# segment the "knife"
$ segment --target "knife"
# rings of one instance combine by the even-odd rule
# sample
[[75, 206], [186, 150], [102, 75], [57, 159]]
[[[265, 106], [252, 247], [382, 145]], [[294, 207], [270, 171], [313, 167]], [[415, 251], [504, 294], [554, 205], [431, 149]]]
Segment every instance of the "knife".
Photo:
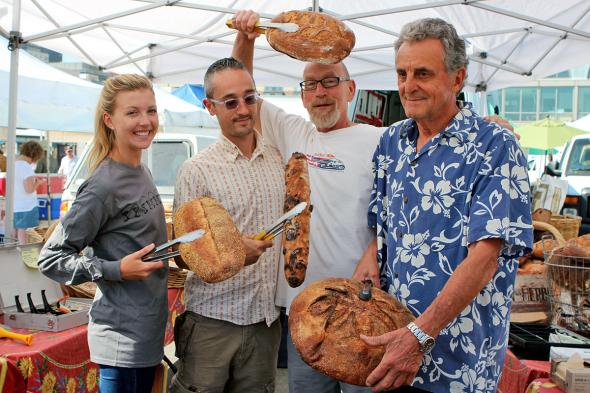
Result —
[[307, 206], [307, 202], [301, 202], [278, 219], [270, 226], [260, 231], [254, 238], [254, 240], [260, 240], [264, 239], [266, 235], [271, 233], [276, 230], [276, 229], [287, 221], [300, 214]]
[[[281, 23], [266, 21], [258, 21], [255, 25], [255, 31], [259, 33], [264, 34], [267, 29], [272, 28], [280, 30], [284, 32], [291, 33], [297, 32], [299, 30], [299, 26], [294, 23]], [[226, 25], [230, 28], [234, 28], [234, 19], [230, 19], [226, 21]]]

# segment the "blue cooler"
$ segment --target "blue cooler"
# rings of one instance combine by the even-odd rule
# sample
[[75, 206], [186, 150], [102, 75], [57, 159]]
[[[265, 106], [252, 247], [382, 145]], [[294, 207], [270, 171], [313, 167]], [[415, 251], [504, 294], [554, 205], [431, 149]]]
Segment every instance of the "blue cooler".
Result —
[[51, 215], [51, 220], [59, 219], [60, 215], [61, 194], [51, 194], [50, 198], [47, 194], [38, 195], [39, 220], [48, 220], [48, 207], [50, 207]]

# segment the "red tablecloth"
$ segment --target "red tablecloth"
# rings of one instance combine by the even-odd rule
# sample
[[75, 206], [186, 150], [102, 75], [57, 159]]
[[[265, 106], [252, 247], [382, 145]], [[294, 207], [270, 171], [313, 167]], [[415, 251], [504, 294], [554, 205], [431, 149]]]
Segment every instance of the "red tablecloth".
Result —
[[549, 378], [540, 378], [536, 379], [530, 383], [525, 393], [563, 393], [565, 392]]
[[[50, 332], [34, 331], [26, 329], [14, 329], [16, 333], [33, 334], [33, 344], [29, 346], [10, 339], [0, 339], [0, 393], [38, 392], [44, 393], [61, 392], [67, 393], [84, 392], [98, 392], [98, 366], [89, 360], [89, 351], [87, 343], [87, 326], [85, 325], [59, 332]], [[166, 344], [173, 342], [173, 322], [178, 314], [184, 311], [184, 289], [168, 289], [168, 302], [170, 310], [165, 339]]]
[[550, 361], [519, 360], [509, 349], [506, 354], [502, 375], [498, 385], [498, 393], [523, 393], [532, 381], [538, 378], [545, 378], [549, 377], [550, 371]]

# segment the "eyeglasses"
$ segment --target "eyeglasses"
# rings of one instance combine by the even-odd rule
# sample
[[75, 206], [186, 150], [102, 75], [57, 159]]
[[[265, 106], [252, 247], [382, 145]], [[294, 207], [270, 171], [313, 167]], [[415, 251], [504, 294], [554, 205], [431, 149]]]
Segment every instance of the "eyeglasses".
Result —
[[302, 90], [307, 91], [311, 91], [316, 90], [318, 82], [325, 88], [331, 88], [339, 85], [340, 81], [348, 81], [351, 79], [347, 77], [328, 77], [321, 80], [308, 80], [300, 82], [299, 84]]
[[239, 105], [240, 100], [243, 100], [246, 105], [255, 105], [260, 96], [256, 93], [252, 93], [240, 98], [231, 98], [224, 100], [216, 100], [209, 97], [209, 101], [218, 104], [223, 104], [227, 110], [232, 110], [236, 109]]

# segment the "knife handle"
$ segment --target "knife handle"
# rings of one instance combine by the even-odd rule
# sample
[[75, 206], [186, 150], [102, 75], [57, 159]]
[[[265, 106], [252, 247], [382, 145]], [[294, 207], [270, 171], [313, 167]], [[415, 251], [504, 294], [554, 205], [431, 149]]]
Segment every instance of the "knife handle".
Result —
[[[255, 32], [262, 34], [265, 34], [266, 30], [266, 29], [263, 28], [258, 26], [258, 22], [256, 22]], [[234, 20], [235, 19], [228, 19], [226, 22], [226, 26], [232, 29], [235, 29], [234, 24], [233, 26]], [[261, 239], [256, 239], [259, 240]]]

